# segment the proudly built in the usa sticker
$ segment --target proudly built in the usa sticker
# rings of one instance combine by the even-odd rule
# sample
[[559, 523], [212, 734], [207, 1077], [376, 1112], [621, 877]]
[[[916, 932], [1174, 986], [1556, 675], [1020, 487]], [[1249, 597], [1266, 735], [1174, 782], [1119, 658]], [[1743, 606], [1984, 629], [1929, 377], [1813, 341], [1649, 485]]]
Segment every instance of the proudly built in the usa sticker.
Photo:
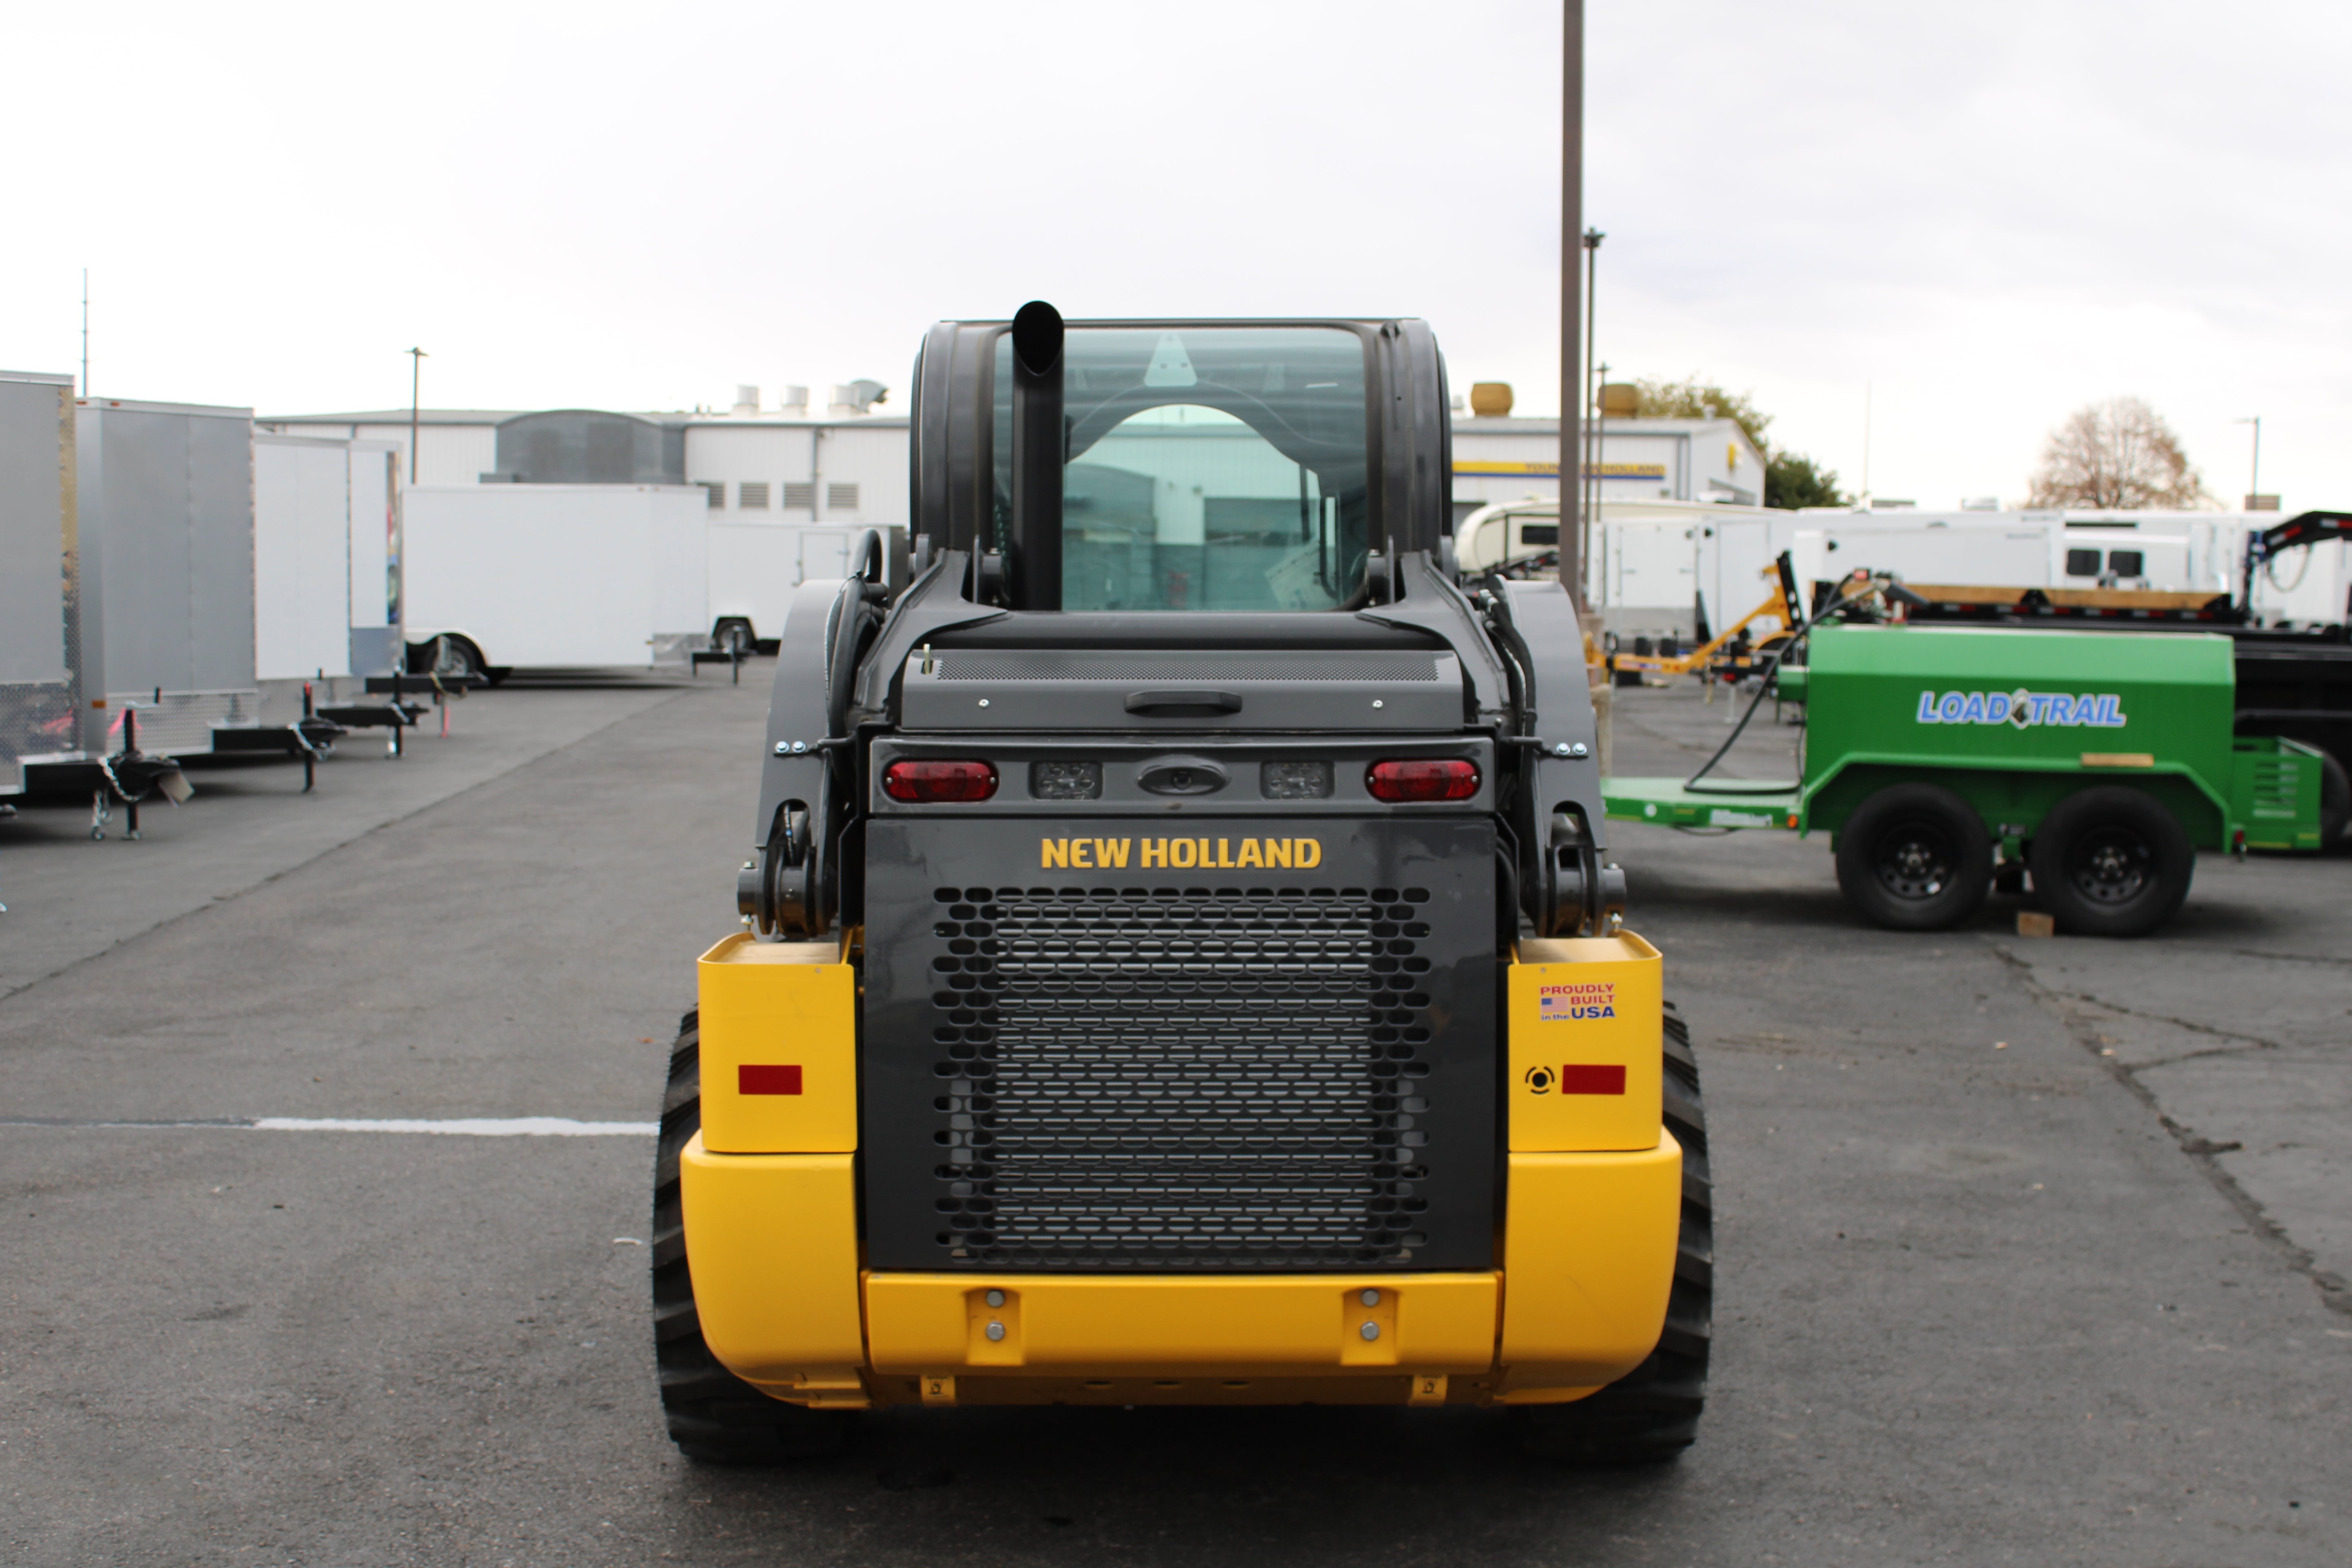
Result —
[[1540, 1021], [1582, 1021], [1615, 1017], [1614, 982], [1586, 982], [1541, 986], [1538, 994]]

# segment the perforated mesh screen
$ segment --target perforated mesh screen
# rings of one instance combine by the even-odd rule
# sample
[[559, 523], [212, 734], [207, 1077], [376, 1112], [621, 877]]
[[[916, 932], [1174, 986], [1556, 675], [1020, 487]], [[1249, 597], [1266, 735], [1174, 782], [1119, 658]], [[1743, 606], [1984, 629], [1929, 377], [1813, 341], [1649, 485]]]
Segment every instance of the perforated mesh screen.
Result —
[[948, 651], [938, 657], [938, 676], [942, 680], [1044, 681], [1220, 679], [1229, 681], [1433, 682], [1439, 679], [1439, 658], [1430, 654], [1368, 651], [1349, 652], [1307, 651], [1238, 655], [1217, 652], [1088, 652], [1070, 654], [1032, 650]]
[[1411, 1261], [1426, 1203], [1429, 969], [1425, 889], [965, 888], [937, 889], [932, 928], [937, 1242], [945, 1258], [987, 1266], [1151, 1270], [1340, 1268]]

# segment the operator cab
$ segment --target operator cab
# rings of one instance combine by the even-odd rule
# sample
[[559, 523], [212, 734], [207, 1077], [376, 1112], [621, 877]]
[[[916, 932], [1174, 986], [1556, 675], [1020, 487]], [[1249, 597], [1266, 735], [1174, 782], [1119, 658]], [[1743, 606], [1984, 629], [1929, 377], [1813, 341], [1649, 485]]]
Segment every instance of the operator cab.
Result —
[[971, 551], [979, 561], [978, 597], [1018, 611], [1232, 613], [1348, 611], [1381, 595], [1370, 563], [1401, 552], [1442, 547], [1450, 454], [1443, 361], [1424, 322], [1365, 321], [1223, 322], [1148, 321], [1064, 323], [1049, 306], [1033, 304], [1009, 322], [945, 322], [932, 330], [916, 366], [913, 529], [941, 550]]

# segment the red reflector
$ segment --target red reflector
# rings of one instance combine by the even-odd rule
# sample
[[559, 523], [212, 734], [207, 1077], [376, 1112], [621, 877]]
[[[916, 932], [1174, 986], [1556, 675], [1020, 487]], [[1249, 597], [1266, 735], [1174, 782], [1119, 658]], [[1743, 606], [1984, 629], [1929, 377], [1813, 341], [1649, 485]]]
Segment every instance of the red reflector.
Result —
[[1605, 1095], [1624, 1095], [1626, 1083], [1626, 1068], [1621, 1065], [1566, 1065], [1560, 1070], [1558, 1088], [1561, 1094]]
[[1374, 798], [1388, 802], [1454, 801], [1472, 798], [1479, 787], [1479, 773], [1473, 763], [1458, 759], [1388, 760], [1373, 763], [1367, 773], [1367, 787]]
[[894, 800], [922, 803], [956, 803], [985, 801], [992, 796], [998, 786], [998, 773], [992, 764], [980, 761], [907, 761], [893, 762], [886, 769], [883, 781], [886, 793]]
[[745, 1095], [785, 1095], [797, 1096], [803, 1094], [803, 1068], [799, 1065], [743, 1065], [739, 1067], [739, 1093]]

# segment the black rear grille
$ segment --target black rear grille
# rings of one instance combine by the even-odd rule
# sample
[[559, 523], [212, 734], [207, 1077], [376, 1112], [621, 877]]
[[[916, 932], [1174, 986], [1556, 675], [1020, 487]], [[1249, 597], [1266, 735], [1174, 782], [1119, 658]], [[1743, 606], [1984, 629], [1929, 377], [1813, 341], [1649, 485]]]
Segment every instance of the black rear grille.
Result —
[[1486, 1268], [1492, 1266], [1496, 1116], [1495, 831], [1487, 818], [1256, 817], [1187, 811], [1181, 820], [1226, 845], [1287, 844], [1306, 866], [1146, 870], [1177, 817], [1099, 818], [1098, 870], [1045, 869], [1069, 826], [1051, 816], [875, 818], [866, 823], [859, 1163], [867, 1266], [876, 1269], [1176, 1273]]
[[956, 1260], [982, 1266], [1150, 1270], [1347, 1268], [1409, 1263], [1424, 1237], [1430, 1025], [1427, 889], [984, 888], [937, 889], [932, 929], [937, 1097], [936, 1243]]

